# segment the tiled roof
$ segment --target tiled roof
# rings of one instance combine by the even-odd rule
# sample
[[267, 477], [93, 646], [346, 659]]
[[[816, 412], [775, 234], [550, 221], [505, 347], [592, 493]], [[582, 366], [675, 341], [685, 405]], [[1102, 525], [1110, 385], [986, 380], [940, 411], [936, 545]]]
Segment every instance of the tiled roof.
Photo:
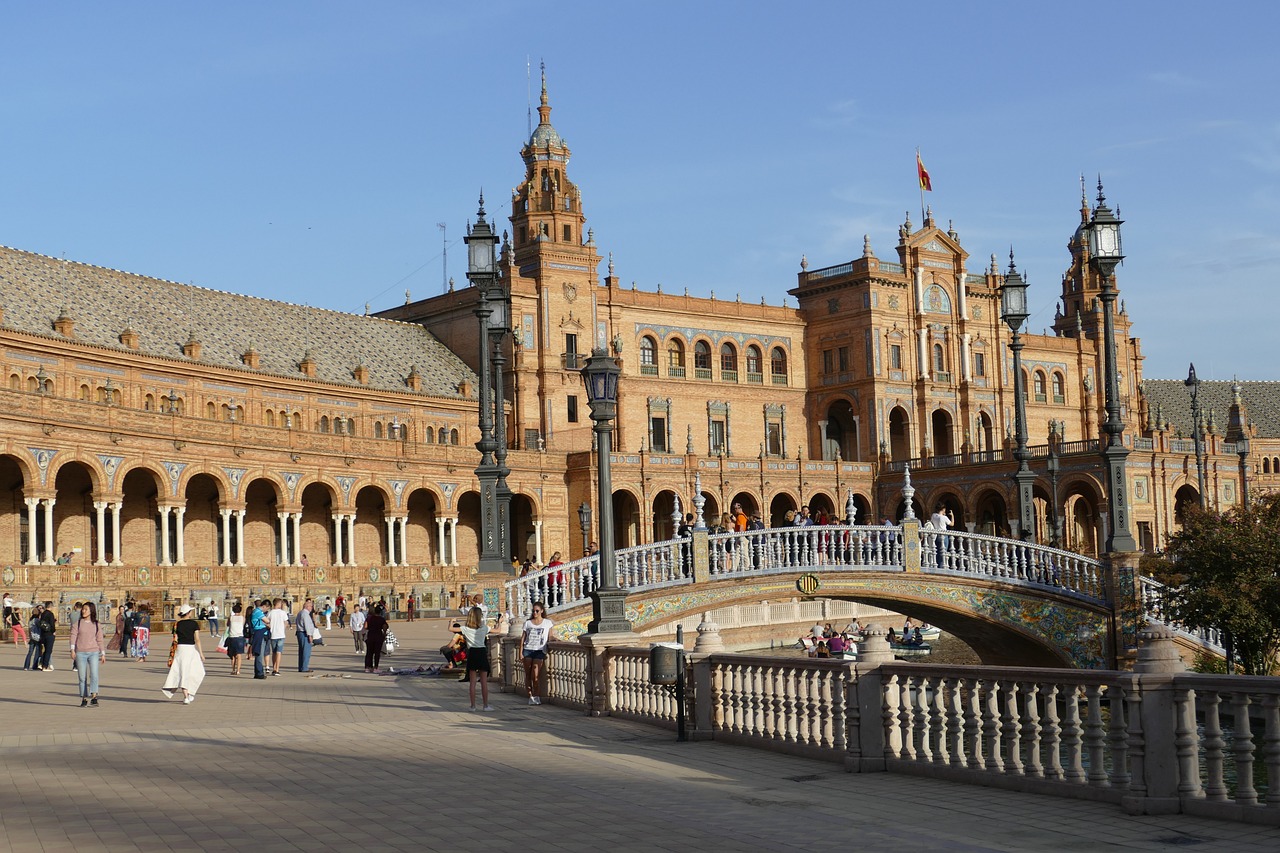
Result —
[[[1219, 434], [1226, 434], [1232, 399], [1232, 384], [1239, 384], [1247, 418], [1257, 429], [1257, 436], [1261, 438], [1280, 438], [1280, 381], [1202, 381], [1197, 396], [1206, 421], [1212, 408]], [[1182, 380], [1143, 380], [1142, 391], [1148, 399], [1153, 418], [1158, 404], [1163, 418], [1169, 422], [1171, 428], [1185, 436], [1192, 436], [1192, 421], [1190, 393]]]
[[183, 360], [183, 346], [192, 336], [202, 344], [199, 363], [244, 369], [243, 355], [251, 346], [260, 356], [259, 372], [306, 379], [297, 367], [308, 351], [316, 363], [315, 380], [360, 387], [352, 372], [362, 363], [369, 369], [369, 388], [409, 393], [406, 378], [416, 365], [423, 394], [459, 398], [458, 386], [463, 380], [478, 385], [474, 372], [439, 340], [419, 325], [304, 306], [202, 288], [60, 259], [0, 246], [0, 300], [4, 328], [56, 337], [53, 323], [63, 311], [74, 320], [74, 339], [83, 343], [128, 351], [119, 338], [128, 327], [139, 334], [138, 353]]

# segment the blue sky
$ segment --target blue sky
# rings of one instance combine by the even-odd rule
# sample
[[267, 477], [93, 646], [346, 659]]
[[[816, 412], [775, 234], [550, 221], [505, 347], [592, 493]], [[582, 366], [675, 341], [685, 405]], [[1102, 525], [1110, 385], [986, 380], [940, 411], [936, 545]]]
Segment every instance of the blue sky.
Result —
[[1280, 241], [1280, 69], [1271, 44], [1280, 28], [1280, 3], [1141, 2], [1067, 6], [1044, 3], [515, 3], [69, 3], [8, 5], [0, 64], [0, 244], [219, 289], [357, 312], [441, 292], [441, 222], [448, 224], [449, 274], [464, 283], [463, 229], [482, 186], [504, 218], [526, 131], [526, 64], [546, 60], [554, 123], [574, 151], [570, 167], [602, 253], [614, 252], [619, 277], [642, 288], [778, 303], [795, 282], [802, 253], [816, 268], [860, 256], [863, 233], [889, 259], [905, 212], [920, 223], [913, 150], [919, 145], [936, 189], [926, 197], [941, 225], [953, 220], [976, 271], [1012, 245], [1031, 282], [1032, 330], [1050, 325], [1079, 205], [1079, 175], [1101, 176], [1127, 223], [1120, 291], [1144, 345], [1147, 378], [1180, 378], [1193, 360], [1202, 378], [1280, 379], [1274, 332]]

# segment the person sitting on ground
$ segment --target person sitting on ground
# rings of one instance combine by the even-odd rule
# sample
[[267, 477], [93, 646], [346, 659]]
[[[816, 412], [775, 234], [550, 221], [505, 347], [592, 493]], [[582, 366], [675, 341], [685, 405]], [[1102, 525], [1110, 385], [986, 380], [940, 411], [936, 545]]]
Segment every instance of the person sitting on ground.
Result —
[[[454, 634], [451, 640], [439, 649], [445, 660], [446, 668], [450, 670], [465, 663], [466, 657], [466, 645], [464, 636], [460, 632]], [[450, 629], [460, 629], [462, 623], [454, 622]]]

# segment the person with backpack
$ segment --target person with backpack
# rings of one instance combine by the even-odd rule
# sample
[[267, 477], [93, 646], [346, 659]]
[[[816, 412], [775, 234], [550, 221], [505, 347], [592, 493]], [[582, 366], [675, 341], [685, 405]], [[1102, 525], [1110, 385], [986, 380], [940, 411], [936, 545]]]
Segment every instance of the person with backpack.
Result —
[[28, 636], [27, 651], [23, 670], [41, 670], [40, 662], [41, 646], [40, 621], [43, 611], [43, 606], [38, 604], [32, 609], [28, 627]]
[[55, 668], [52, 663], [52, 656], [57, 626], [56, 617], [52, 609], [46, 606], [42, 611], [40, 618], [41, 652], [40, 669], [52, 672]]

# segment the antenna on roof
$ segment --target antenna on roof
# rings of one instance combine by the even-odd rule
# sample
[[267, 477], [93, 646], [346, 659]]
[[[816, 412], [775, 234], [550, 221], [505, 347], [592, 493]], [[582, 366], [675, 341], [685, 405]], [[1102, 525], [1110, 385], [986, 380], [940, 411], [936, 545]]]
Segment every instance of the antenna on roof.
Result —
[[531, 114], [532, 114], [531, 103], [531, 59], [527, 54], [526, 58], [527, 108], [527, 129], [526, 138], [531, 137], [532, 133]]
[[445, 222], [439, 222], [437, 225], [441, 232], [442, 238], [442, 292], [448, 292], [447, 255], [447, 248], [448, 244], [447, 237], [447, 226]]

